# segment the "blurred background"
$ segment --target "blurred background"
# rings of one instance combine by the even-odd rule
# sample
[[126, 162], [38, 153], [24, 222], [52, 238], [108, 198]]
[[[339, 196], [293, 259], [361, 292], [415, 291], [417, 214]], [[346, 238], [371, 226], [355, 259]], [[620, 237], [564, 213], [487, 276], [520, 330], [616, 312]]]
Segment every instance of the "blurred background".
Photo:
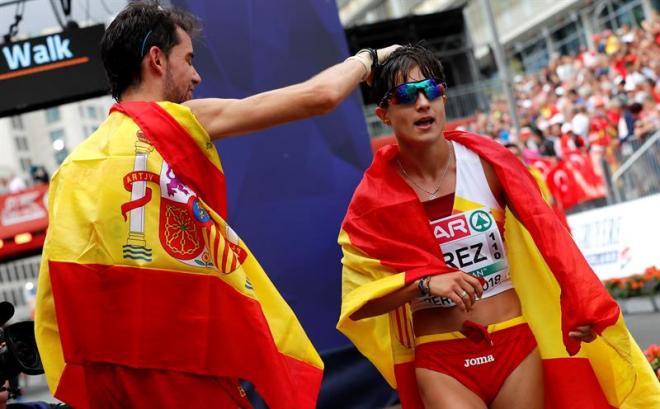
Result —
[[[204, 80], [194, 96], [239, 98], [300, 81], [366, 47], [423, 42], [443, 61], [448, 85], [447, 128], [473, 131], [515, 149], [549, 192], [549, 200], [559, 217], [565, 217], [578, 245], [623, 310], [631, 330], [657, 372], [660, 362], [655, 344], [660, 341], [660, 252], [655, 237], [660, 228], [660, 27], [659, 0], [335, 0], [284, 0], [265, 3], [252, 0], [198, 1], [162, 1], [201, 15], [205, 30], [195, 42], [195, 65]], [[376, 148], [395, 142], [390, 129], [377, 120], [369, 90], [365, 86], [329, 115], [219, 143], [218, 148], [226, 170], [230, 222], [252, 249], [300, 319], [327, 365], [319, 403], [320, 408], [381, 408], [396, 404], [397, 398], [372, 367], [334, 328], [339, 313], [341, 256], [335, 240], [349, 199]], [[31, 319], [43, 238], [47, 230], [47, 182], [68, 154], [103, 122], [112, 104], [97, 48], [103, 29], [126, 4], [126, 0], [0, 0], [0, 297], [16, 306], [13, 322]], [[20, 375], [24, 399], [52, 400], [41, 377]], [[46, 51], [37, 58], [37, 46]]]

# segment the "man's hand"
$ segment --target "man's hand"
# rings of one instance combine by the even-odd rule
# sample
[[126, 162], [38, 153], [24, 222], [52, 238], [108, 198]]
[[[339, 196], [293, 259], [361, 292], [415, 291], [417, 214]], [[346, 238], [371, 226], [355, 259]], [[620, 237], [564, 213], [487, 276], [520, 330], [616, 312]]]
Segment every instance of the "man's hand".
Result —
[[573, 330], [568, 332], [568, 336], [576, 340], [584, 342], [589, 343], [596, 339], [597, 335], [593, 330], [591, 325], [587, 325], [583, 326], [578, 326]]
[[[378, 58], [378, 64], [382, 64], [395, 50], [402, 46], [395, 44], [390, 46], [376, 50]], [[374, 74], [373, 70], [370, 70], [368, 75], [365, 81], [369, 86], [373, 86]]]
[[378, 63], [381, 64], [397, 49], [401, 47], [401, 45], [395, 44], [392, 45], [385, 48], [382, 48], [377, 50], [378, 59]]

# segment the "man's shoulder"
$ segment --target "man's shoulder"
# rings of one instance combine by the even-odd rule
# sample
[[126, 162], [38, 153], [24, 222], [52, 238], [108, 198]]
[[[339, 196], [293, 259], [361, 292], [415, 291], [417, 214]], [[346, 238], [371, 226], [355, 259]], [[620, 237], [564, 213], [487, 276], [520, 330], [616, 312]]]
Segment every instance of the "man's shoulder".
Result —
[[191, 100], [183, 103], [177, 103], [166, 101], [158, 102], [158, 105], [162, 108], [184, 128], [195, 140], [199, 140], [205, 144], [207, 142], [211, 140], [206, 129], [203, 124], [195, 113], [194, 107], [196, 103], [195, 101], [202, 101], [200, 100]]

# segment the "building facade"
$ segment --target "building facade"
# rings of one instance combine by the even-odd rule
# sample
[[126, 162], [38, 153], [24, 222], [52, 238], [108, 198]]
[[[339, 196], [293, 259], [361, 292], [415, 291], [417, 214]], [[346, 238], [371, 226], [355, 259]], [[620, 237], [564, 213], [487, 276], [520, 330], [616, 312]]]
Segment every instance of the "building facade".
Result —
[[16, 174], [30, 184], [31, 180], [30, 170], [34, 166], [43, 166], [51, 175], [74, 148], [97, 129], [106, 116], [113, 102], [112, 97], [104, 96], [5, 118], [0, 118], [0, 178], [7, 178]]

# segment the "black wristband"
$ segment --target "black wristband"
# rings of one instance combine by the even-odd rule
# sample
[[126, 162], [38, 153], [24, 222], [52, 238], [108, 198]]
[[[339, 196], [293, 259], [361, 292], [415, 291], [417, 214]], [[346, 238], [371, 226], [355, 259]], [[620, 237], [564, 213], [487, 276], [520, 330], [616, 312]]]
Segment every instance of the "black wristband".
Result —
[[360, 50], [355, 54], [364, 53], [364, 52], [368, 53], [371, 59], [371, 64], [370, 73], [374, 73], [379, 64], [377, 50], [373, 48], [365, 48]]
[[430, 289], [428, 286], [428, 281], [430, 278], [430, 276], [425, 276], [420, 279], [418, 283], [418, 289], [422, 297], [424, 297], [430, 295]]
[[368, 48], [369, 53], [372, 59], [371, 72], [371, 73], [375, 73], [379, 63], [378, 57], [377, 50], [373, 48]]

